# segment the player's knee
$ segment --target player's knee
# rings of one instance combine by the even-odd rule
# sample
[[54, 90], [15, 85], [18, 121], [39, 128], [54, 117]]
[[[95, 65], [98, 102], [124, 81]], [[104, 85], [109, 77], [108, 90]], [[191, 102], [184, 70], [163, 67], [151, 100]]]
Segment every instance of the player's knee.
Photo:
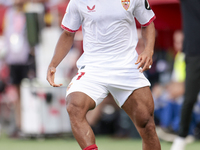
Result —
[[151, 137], [155, 132], [155, 125], [153, 120], [151, 119], [153, 118], [148, 118], [150, 119], [145, 120], [140, 124], [140, 128], [142, 129], [145, 134], [145, 136]]
[[148, 135], [148, 133], [153, 133], [155, 130], [155, 124], [150, 122], [148, 122], [145, 127], [145, 131]]
[[153, 120], [153, 116], [143, 117], [145, 116], [141, 117], [138, 124], [140, 128], [146, 129], [147, 130], [151, 130], [155, 128], [155, 125]]
[[76, 114], [81, 113], [80, 110], [80, 108], [76, 105], [72, 103], [67, 103], [66, 108], [67, 111], [70, 117], [76, 116]]

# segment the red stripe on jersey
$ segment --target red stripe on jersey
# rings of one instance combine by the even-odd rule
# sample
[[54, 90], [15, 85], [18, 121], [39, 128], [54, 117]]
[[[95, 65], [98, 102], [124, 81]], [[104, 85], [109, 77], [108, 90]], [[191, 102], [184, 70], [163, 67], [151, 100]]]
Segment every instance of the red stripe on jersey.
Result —
[[141, 26], [145, 27], [149, 25], [150, 25], [150, 23], [154, 21], [156, 18], [155, 14], [154, 17], [151, 18], [148, 23], [147, 23]]
[[61, 25], [61, 29], [62, 27], [65, 31], [66, 30], [70, 32], [75, 32], [79, 30], [72, 30], [68, 28], [63, 25]]
[[81, 72], [79, 76], [78, 76], [76, 80], [79, 80], [85, 73], [86, 72]]

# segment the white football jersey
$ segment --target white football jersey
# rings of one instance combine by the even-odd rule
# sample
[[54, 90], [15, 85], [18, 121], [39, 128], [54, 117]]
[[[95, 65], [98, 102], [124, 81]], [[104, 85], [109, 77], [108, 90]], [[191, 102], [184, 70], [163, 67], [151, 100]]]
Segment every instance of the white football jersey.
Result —
[[68, 31], [72, 32], [76, 32], [82, 24], [83, 40], [83, 46], [84, 52], [77, 62], [78, 68], [85, 65], [99, 68], [126, 69], [138, 68], [135, 64], [138, 55], [135, 49], [138, 41], [137, 32], [136, 26], [134, 17], [136, 18], [142, 26], [148, 26], [155, 18], [155, 14], [151, 9], [147, 0], [70, 0], [66, 12], [62, 21], [62, 28]]

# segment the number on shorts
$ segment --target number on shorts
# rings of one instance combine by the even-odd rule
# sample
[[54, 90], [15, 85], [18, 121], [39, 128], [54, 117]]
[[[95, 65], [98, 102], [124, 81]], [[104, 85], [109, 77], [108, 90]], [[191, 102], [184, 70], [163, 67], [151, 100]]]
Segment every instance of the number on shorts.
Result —
[[80, 72], [80, 75], [78, 76], [76, 80], [78, 80], [86, 73], [84, 72]]

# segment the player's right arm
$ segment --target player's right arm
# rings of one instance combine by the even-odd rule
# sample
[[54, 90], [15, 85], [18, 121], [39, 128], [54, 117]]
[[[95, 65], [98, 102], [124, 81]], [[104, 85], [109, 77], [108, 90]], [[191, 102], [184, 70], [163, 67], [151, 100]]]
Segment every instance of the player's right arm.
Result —
[[71, 32], [64, 30], [61, 35], [57, 43], [54, 53], [53, 57], [48, 67], [47, 74], [47, 80], [51, 86], [55, 87], [59, 87], [63, 84], [55, 84], [54, 81], [55, 76], [56, 68], [60, 63], [63, 59], [68, 53], [72, 46], [73, 45], [75, 32]]

